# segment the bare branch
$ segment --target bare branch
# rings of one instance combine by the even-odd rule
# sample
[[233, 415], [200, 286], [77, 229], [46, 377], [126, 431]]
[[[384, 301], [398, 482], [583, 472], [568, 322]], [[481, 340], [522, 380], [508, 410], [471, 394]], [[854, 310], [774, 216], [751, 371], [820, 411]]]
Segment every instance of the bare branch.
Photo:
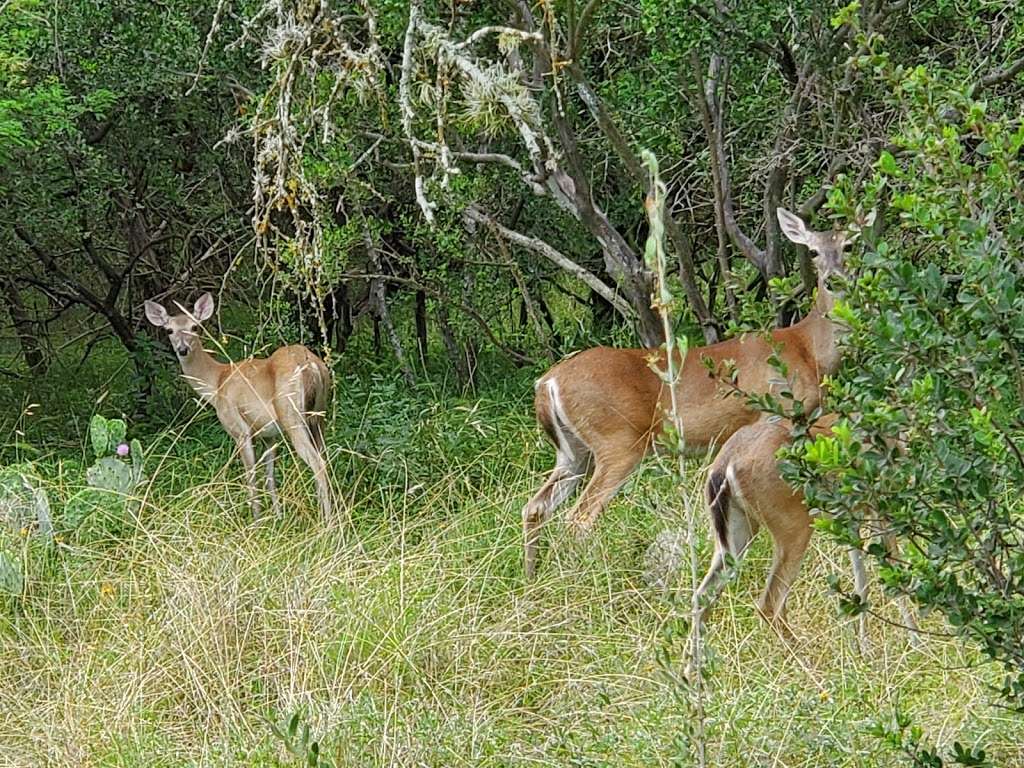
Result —
[[420, 23], [421, 7], [421, 0], [410, 0], [409, 19], [404, 41], [403, 57], [399, 87], [399, 104], [403, 129], [410, 144], [413, 160], [415, 194], [417, 202], [429, 224], [433, 224], [436, 205], [426, 198], [423, 178], [420, 168], [420, 157], [419, 146], [415, 138], [413, 126], [414, 114], [411, 101], [411, 87], [413, 63], [413, 55], [417, 30]]
[[500, 36], [509, 36], [517, 38], [523, 41], [541, 42], [542, 38], [540, 32], [528, 32], [512, 27], [496, 25], [482, 27], [477, 30], [464, 41], [456, 46], [457, 49], [464, 49], [470, 47], [479, 40], [490, 34], [496, 34]]
[[[566, 67], [577, 86], [577, 92], [593, 118], [610, 143], [632, 179], [638, 186], [643, 186], [646, 180], [639, 158], [598, 95], [587, 82], [582, 69], [575, 61]], [[689, 239], [670, 212], [666, 208], [663, 218], [667, 233], [676, 253], [680, 268], [680, 278], [691, 309], [702, 329], [707, 343], [715, 343], [718, 339], [718, 333], [713, 317], [696, 284], [696, 267], [693, 260], [692, 246]]]
[[463, 215], [469, 225], [478, 224], [487, 226], [512, 243], [542, 256], [579, 279], [612, 305], [620, 315], [631, 320], [635, 319], [635, 313], [632, 307], [610, 287], [591, 272], [570, 259], [549, 244], [537, 238], [528, 236], [503, 226], [486, 213], [475, 206], [466, 207]]
[[452, 297], [435, 287], [427, 284], [417, 279], [391, 274], [381, 273], [343, 273], [337, 276], [341, 279], [378, 280], [407, 286], [417, 290], [421, 290], [432, 297], [438, 299], [441, 305], [454, 303], [481, 328], [487, 338], [495, 347], [514, 361], [525, 364], [534, 364], [537, 360], [509, 347], [498, 339], [484, 317], [470, 304]]
[[974, 96], [982, 90], [1002, 84], [1011, 80], [1024, 70], [1024, 56], [1005, 66], [997, 69], [981, 77], [971, 89], [971, 95]]
[[719, 80], [728, 66], [727, 61], [718, 54], [713, 54], [705, 77], [695, 51], [691, 56], [691, 64], [696, 82], [702, 85], [696, 97], [709, 144], [711, 166], [716, 198], [716, 219], [735, 247], [764, 274], [766, 265], [764, 252], [740, 229], [734, 213], [729, 176], [728, 164], [724, 150], [722, 108], [719, 86]]

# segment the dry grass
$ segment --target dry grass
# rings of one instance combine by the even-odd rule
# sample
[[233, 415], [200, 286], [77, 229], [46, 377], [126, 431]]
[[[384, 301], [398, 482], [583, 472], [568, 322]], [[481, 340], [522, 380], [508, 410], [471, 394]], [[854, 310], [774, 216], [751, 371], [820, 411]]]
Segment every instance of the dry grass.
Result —
[[[541, 477], [521, 453], [523, 443], [538, 462], [548, 458], [525, 417], [481, 433], [481, 448], [450, 456], [438, 451], [435, 465], [398, 483], [394, 460], [361, 448], [338, 454], [335, 464], [349, 506], [343, 521], [317, 521], [308, 474], [289, 464], [282, 490], [289, 519], [250, 524], [235, 465], [221, 470], [225, 452], [162, 442], [150, 456], [159, 468], [133, 533], [122, 542], [86, 551], [65, 547], [59, 565], [34, 580], [22, 612], [4, 621], [0, 660], [0, 765], [261, 766], [289, 764], [267, 723], [301, 711], [337, 766], [672, 766], [676, 739], [687, 717], [654, 660], [660, 647], [681, 648], [675, 608], [640, 579], [644, 547], [664, 523], [658, 511], [677, 508], [677, 489], [651, 471], [632, 484], [603, 518], [591, 543], [576, 546], [552, 529], [538, 583], [525, 588], [520, 573], [519, 509]], [[974, 656], [949, 640], [928, 637], [918, 651], [902, 631], [875, 620], [869, 657], [858, 654], [852, 625], [838, 618], [824, 575], [847, 567], [844, 554], [819, 538], [791, 598], [791, 619], [803, 641], [794, 655], [756, 617], [752, 604], [768, 564], [768, 542], [759, 542], [710, 618], [708, 639], [713, 651], [708, 709], [709, 759], [718, 766], [890, 766], [898, 759], [866, 730], [900, 705], [935, 742], [983, 741], [994, 749], [1000, 765], [1024, 765], [1015, 737], [1020, 721], [991, 707], [994, 670], [972, 667]], [[469, 411], [458, 418], [477, 432], [489, 419]], [[942, 631], [941, 622], [929, 616], [924, 627]], [[897, 620], [895, 606], [882, 606], [885, 617]]]

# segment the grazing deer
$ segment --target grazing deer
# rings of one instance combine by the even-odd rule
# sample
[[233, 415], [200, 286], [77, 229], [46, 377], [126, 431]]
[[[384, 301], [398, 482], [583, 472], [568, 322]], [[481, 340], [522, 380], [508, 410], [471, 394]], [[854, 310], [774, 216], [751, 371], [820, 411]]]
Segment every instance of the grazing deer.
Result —
[[[552, 512], [570, 496], [589, 471], [592, 476], [568, 516], [569, 525], [580, 536], [589, 530], [610, 500], [652, 447], [662, 428], [670, 393], [648, 363], [652, 355], [664, 369], [664, 351], [599, 347], [581, 352], [555, 365], [536, 382], [535, 409], [537, 420], [556, 449], [556, 466], [523, 510], [526, 579], [534, 577], [541, 528]], [[793, 326], [772, 331], [769, 339], [759, 334], [748, 334], [712, 345], [688, 350], [675, 386], [687, 450], [703, 451], [761, 416], [742, 399], [729, 393], [706, 366], [708, 360], [715, 371], [731, 360], [739, 377], [735, 385], [747, 393], [769, 393], [780, 375], [769, 362], [775, 346], [789, 371], [789, 391], [810, 409], [820, 402], [820, 381], [838, 368], [837, 328], [828, 316], [835, 300], [826, 283], [834, 275], [844, 275], [843, 250], [850, 237], [843, 231], [811, 232], [797, 216], [779, 207], [777, 214], [781, 229], [790, 240], [812, 249], [818, 273], [817, 298], [811, 313]]]
[[[802, 494], [790, 487], [781, 475], [776, 455], [780, 448], [791, 443], [790, 425], [783, 421], [762, 421], [740, 428], [725, 442], [710, 468], [705, 488], [705, 496], [713, 528], [715, 551], [708, 572], [693, 596], [698, 623], [723, 589], [727, 554], [737, 561], [742, 558], [752, 539], [763, 525], [773, 538], [774, 555], [765, 586], [757, 605], [760, 613], [786, 639], [793, 638], [785, 618], [786, 597], [798, 573], [812, 533], [811, 516]], [[855, 592], [866, 602], [868, 582], [860, 549], [851, 549], [849, 553], [854, 574]], [[837, 419], [836, 415], [827, 415], [818, 420], [811, 430], [812, 436], [830, 433]], [[914, 632], [917, 628], [913, 614], [905, 603], [901, 602], [902, 621]], [[858, 632], [862, 648], [866, 648], [866, 615], [861, 613]], [[892, 554], [897, 550], [892, 534], [882, 534], [883, 541]]]
[[[325, 520], [330, 517], [332, 507], [323, 434], [323, 425], [331, 391], [331, 375], [323, 360], [302, 345], [280, 347], [268, 358], [251, 358], [238, 362], [220, 363], [204, 349], [197, 328], [214, 314], [214, 299], [205, 292], [196, 302], [191, 313], [180, 306], [182, 314], [170, 315], [164, 307], [152, 301], [145, 301], [146, 316], [153, 325], [166, 330], [186, 380], [203, 400], [213, 405], [222, 426], [235, 442], [246, 471], [251, 506], [256, 519], [260, 514], [260, 504], [256, 489], [256, 458], [253, 439], [271, 439], [283, 433], [300, 459], [311, 468], [316, 482], [320, 507]], [[274, 471], [276, 445], [272, 444], [263, 455], [267, 487], [276, 514], [279, 508]]]

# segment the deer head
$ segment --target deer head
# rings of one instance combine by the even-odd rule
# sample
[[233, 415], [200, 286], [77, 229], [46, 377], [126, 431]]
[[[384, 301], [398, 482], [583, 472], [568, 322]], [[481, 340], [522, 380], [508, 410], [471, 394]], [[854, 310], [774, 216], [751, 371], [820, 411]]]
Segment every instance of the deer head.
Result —
[[781, 230], [790, 241], [808, 247], [814, 254], [813, 261], [818, 272], [820, 282], [826, 285], [829, 278], [835, 275], [845, 278], [847, 274], [844, 262], [844, 249], [853, 239], [846, 230], [815, 231], [809, 230], [803, 220], [781, 206], [777, 210], [777, 217]]
[[146, 316], [150, 323], [159, 328], [163, 328], [168, 332], [171, 345], [180, 360], [184, 363], [196, 350], [201, 349], [201, 340], [196, 330], [199, 325], [212, 316], [214, 309], [214, 299], [208, 292], [201, 295], [190, 312], [178, 304], [181, 314], [170, 315], [163, 306], [155, 302], [148, 300], [144, 303]]

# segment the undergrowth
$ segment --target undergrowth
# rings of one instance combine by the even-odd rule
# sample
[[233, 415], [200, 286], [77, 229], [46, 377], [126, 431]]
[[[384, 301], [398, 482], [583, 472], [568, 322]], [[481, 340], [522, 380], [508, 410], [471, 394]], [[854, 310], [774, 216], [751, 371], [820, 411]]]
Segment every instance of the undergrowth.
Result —
[[[323, 764], [342, 766], [669, 766], [684, 712], [656, 661], [659, 653], [677, 654], [671, 605], [642, 581], [644, 551], [685, 492], [699, 504], [700, 466], [692, 466], [693, 487], [677, 489], [653, 467], [639, 474], [612, 505], [591, 541], [579, 545], [553, 529], [536, 585], [522, 581], [519, 510], [547, 470], [551, 452], [532, 423], [527, 372], [472, 397], [405, 388], [373, 377], [341, 377], [329, 440], [335, 486], [344, 503], [338, 520], [319, 520], [309, 475], [297, 461], [282, 461], [283, 519], [251, 523], [239, 469], [208, 410], [146, 439], [146, 481], [128, 527], [116, 538], [86, 544], [59, 541], [44, 567], [27, 573], [23, 593], [0, 614], [0, 763], [12, 765], [297, 765], [272, 726], [298, 716], [320, 746]], [[791, 618], [803, 642], [794, 655], [761, 624], [752, 604], [767, 565], [768, 547], [760, 542], [709, 621], [708, 758], [721, 765], [890, 766], [898, 759], [870, 731], [906, 711], [935, 743], [984, 741], [1001, 765], [1021, 764], [1015, 718], [989, 706], [995, 677], [972, 653], [941, 637], [927, 637], [916, 651], [902, 631], [875, 620], [871, 656], [858, 655], [851, 627], [839, 618], [824, 577], [845, 568], [845, 554], [819, 540], [792, 595]], [[49, 475], [51, 497], [60, 500], [77, 480], [69, 469]]]

